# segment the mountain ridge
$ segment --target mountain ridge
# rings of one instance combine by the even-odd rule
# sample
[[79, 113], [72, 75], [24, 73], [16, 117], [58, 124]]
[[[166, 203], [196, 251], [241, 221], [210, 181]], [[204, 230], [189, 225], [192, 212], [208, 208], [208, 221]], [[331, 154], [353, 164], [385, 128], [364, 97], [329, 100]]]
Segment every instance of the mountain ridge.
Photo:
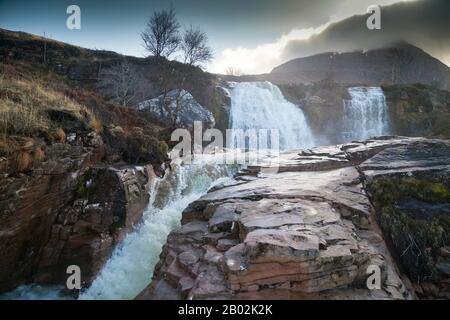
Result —
[[271, 81], [278, 84], [297, 83], [307, 83], [320, 81], [326, 79], [341, 83], [370, 85], [393, 84], [422, 84], [434, 86], [440, 89], [450, 90], [450, 68], [438, 59], [430, 55], [423, 50], [410, 44], [402, 42], [384, 48], [365, 51], [337, 52], [327, 52], [291, 60], [276, 67], [268, 74], [242, 76], [237, 78], [241, 81]]

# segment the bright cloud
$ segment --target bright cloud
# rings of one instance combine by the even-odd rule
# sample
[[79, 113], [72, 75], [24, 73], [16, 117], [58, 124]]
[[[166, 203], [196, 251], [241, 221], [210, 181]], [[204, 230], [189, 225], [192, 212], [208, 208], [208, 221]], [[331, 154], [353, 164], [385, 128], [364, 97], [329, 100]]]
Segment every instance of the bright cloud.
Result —
[[387, 5], [403, 1], [416, 1], [414, 0], [344, 0], [331, 16], [329, 22], [317, 28], [295, 29], [282, 36], [275, 42], [258, 45], [257, 47], [251, 48], [240, 47], [234, 48], [228, 48], [224, 50], [218, 55], [214, 61], [209, 64], [207, 69], [211, 72], [224, 74], [229, 67], [239, 71], [243, 74], [255, 74], [268, 73], [275, 67], [283, 62], [282, 57], [283, 50], [289, 41], [294, 40], [304, 40], [308, 39], [313, 35], [321, 32], [332, 23], [344, 19], [353, 15], [365, 13], [368, 7], [373, 4], [382, 5]]
[[225, 73], [228, 67], [239, 70], [244, 74], [253, 74], [268, 73], [274, 67], [282, 62], [281, 57], [282, 52], [287, 43], [292, 40], [305, 40], [315, 34], [319, 33], [329, 25], [327, 24], [317, 28], [310, 28], [298, 30], [293, 30], [273, 43], [263, 44], [251, 49], [240, 47], [234, 49], [228, 48], [221, 52], [221, 56], [216, 59], [208, 68], [211, 72], [220, 73]]

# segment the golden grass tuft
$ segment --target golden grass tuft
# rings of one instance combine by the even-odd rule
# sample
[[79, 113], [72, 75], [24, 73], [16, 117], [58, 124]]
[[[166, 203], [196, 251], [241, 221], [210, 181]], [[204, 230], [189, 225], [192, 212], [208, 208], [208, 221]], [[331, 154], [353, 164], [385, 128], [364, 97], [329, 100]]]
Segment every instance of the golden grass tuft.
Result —
[[16, 168], [16, 172], [23, 172], [27, 170], [30, 166], [32, 163], [32, 159], [29, 153], [25, 151], [21, 151], [23, 152], [19, 152], [16, 158], [16, 164], [15, 162]]
[[31, 136], [40, 132], [48, 132], [52, 126], [52, 122], [48, 117], [48, 111], [53, 110], [68, 112], [81, 121], [85, 121], [95, 130], [101, 130], [101, 123], [97, 123], [97, 120], [91, 125], [95, 117], [91, 111], [63, 94], [52, 89], [44, 86], [36, 80], [27, 80], [1, 76], [0, 79], [0, 135], [20, 135]]
[[57, 142], [64, 143], [66, 140], [66, 135], [63, 129], [62, 128], [58, 128], [55, 132], [55, 134], [54, 135]]
[[45, 156], [45, 154], [43, 150], [39, 147], [35, 149], [34, 154], [34, 160], [40, 162], [44, 160]]
[[97, 117], [93, 116], [92, 116], [89, 123], [89, 127], [97, 133], [100, 133], [102, 130], [103, 126], [101, 122]]

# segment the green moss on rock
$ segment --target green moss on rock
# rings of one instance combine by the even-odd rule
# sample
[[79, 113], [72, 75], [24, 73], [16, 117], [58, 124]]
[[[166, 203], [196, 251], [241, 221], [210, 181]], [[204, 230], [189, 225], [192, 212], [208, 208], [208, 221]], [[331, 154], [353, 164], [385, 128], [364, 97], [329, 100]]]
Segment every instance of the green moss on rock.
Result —
[[441, 182], [430, 178], [429, 180], [421, 178], [404, 176], [376, 178], [368, 187], [375, 207], [377, 211], [377, 217], [384, 234], [394, 253], [403, 268], [413, 281], [420, 282], [434, 280], [438, 277], [438, 271], [435, 266], [439, 260], [439, 249], [450, 244], [450, 218], [447, 211], [439, 208], [447, 208], [450, 201], [450, 189], [447, 182]]

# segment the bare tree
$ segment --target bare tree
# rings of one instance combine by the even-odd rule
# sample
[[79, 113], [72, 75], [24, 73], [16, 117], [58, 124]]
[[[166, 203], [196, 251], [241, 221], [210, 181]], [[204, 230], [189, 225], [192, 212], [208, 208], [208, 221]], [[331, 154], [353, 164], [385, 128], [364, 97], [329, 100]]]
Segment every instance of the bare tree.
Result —
[[140, 86], [140, 80], [135, 69], [128, 61], [124, 60], [124, 61], [100, 71], [100, 86], [111, 97], [113, 101], [123, 106], [130, 106], [131, 101], [134, 99]]
[[199, 64], [210, 61], [213, 57], [212, 49], [207, 45], [208, 39], [206, 33], [199, 28], [195, 28], [191, 25], [184, 33], [181, 44], [181, 48], [183, 52], [184, 56], [184, 62], [190, 65], [194, 65]]
[[159, 107], [161, 115], [167, 114], [171, 126], [175, 127], [178, 122], [180, 114], [184, 107], [184, 97], [188, 92], [182, 89], [184, 86], [187, 79], [186, 74], [174, 68], [161, 66], [157, 73], [157, 76], [154, 80], [160, 89], [162, 97], [161, 103]]
[[145, 49], [151, 54], [156, 57], [165, 57], [167, 58], [176, 51], [179, 46], [181, 40], [179, 34], [180, 26], [177, 20], [175, 11], [172, 6], [167, 10], [163, 9], [162, 11], [154, 12], [147, 22], [146, 29], [141, 34]]
[[47, 64], [47, 43], [48, 39], [46, 35], [46, 32], [44, 32], [43, 35], [43, 40], [44, 38], [43, 45], [43, 63], [46, 64]]

